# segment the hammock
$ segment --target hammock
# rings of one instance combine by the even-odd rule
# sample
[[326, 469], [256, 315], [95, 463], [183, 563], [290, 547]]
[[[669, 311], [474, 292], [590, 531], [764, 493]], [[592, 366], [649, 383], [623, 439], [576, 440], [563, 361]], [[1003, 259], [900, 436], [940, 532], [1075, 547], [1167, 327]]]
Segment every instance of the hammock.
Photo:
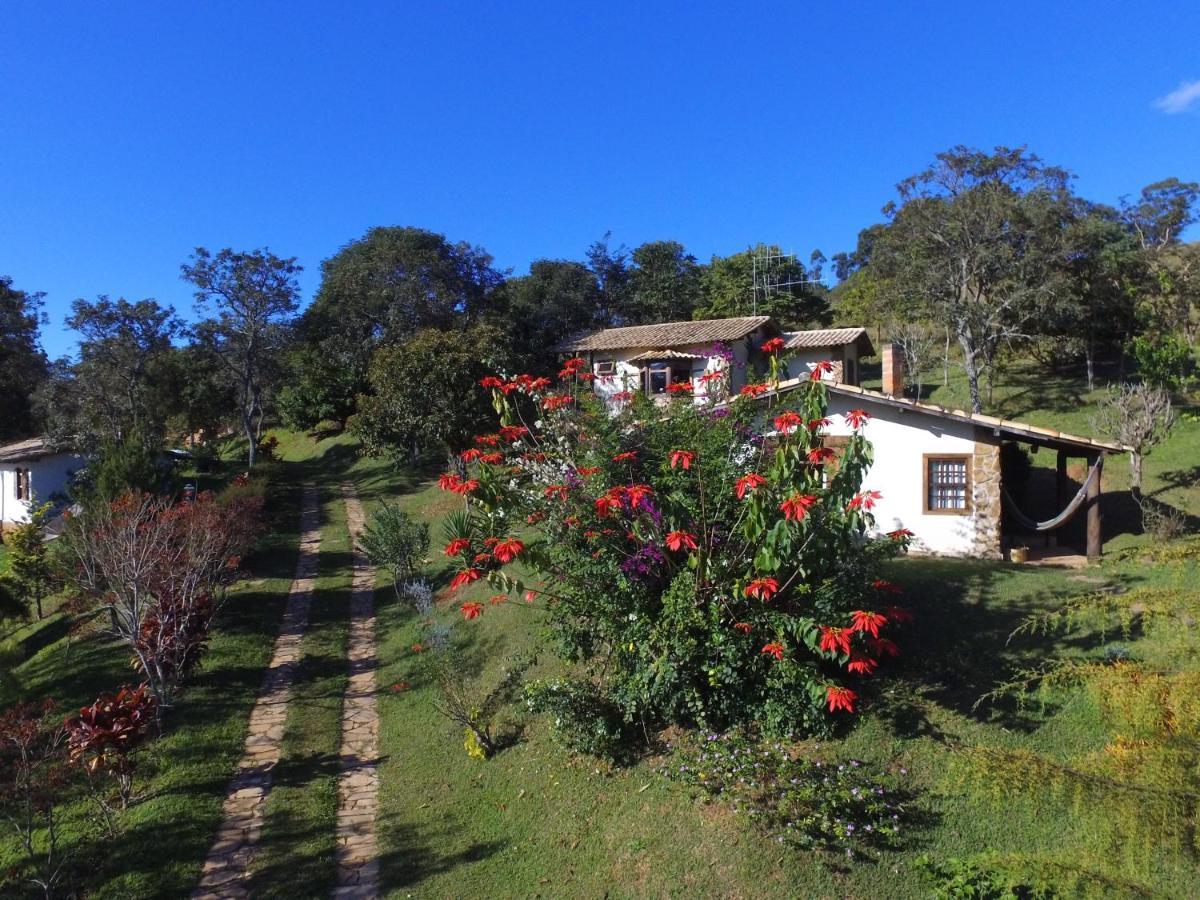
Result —
[[1096, 461], [1090, 468], [1087, 476], [1077, 493], [1062, 512], [1050, 519], [1039, 523], [1021, 512], [1006, 488], [1002, 488], [1002, 498], [1005, 508], [1022, 528], [1036, 532], [1046, 532], [1054, 529], [1069, 521], [1086, 498], [1088, 488], [1094, 478], [1098, 478], [1102, 457], [1098, 457]]

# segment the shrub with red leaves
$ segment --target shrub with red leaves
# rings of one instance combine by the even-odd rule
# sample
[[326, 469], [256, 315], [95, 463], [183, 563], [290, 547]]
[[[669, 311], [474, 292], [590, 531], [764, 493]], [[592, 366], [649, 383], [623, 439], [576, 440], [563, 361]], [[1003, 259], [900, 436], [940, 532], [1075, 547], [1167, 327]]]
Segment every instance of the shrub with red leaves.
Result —
[[67, 719], [64, 726], [67, 732], [70, 762], [82, 767], [91, 779], [106, 773], [118, 784], [121, 808], [126, 808], [132, 792], [133, 777], [136, 766], [135, 752], [146, 740], [157, 702], [145, 683], [136, 688], [126, 684], [113, 693], [104, 693], [92, 704], [81, 709], [78, 715]]

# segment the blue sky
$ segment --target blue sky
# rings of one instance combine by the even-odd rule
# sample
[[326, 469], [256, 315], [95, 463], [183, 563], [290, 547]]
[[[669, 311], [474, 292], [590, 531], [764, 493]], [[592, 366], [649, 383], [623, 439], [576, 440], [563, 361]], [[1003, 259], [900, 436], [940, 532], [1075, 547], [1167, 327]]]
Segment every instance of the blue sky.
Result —
[[23, 289], [47, 292], [45, 347], [54, 356], [74, 349], [62, 317], [75, 296], [154, 297], [189, 313], [192, 299], [177, 270], [194, 246], [270, 249], [301, 260], [305, 303], [317, 287], [320, 261], [373, 225], [414, 224], [482, 245], [518, 275], [536, 258], [576, 258], [605, 231], [629, 246], [660, 237], [680, 240], [702, 260], [766, 240], [805, 255], [816, 246], [831, 254], [853, 246], [858, 229], [876, 220], [898, 181], [953, 144], [1022, 144], [1077, 173], [1080, 193], [1107, 203], [1167, 175], [1200, 180], [1200, 3], [1064, 3], [617, 4], [184, 2], [0, 4], [0, 270]]

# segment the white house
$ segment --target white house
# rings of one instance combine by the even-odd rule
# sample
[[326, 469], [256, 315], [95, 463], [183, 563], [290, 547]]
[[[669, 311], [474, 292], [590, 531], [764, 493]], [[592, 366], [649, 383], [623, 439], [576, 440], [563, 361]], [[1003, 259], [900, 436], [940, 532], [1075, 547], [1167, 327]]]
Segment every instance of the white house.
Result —
[[71, 475], [83, 467], [84, 459], [77, 453], [53, 450], [39, 437], [0, 446], [0, 531], [27, 521], [33, 502], [52, 501], [64, 496], [70, 484]]
[[[1125, 447], [1013, 421], [948, 408], [904, 398], [900, 350], [890, 345], [883, 349], [884, 391], [875, 391], [848, 384], [829, 384], [829, 445], [835, 449], [851, 431], [845, 413], [861, 409], [871, 416], [862, 430], [874, 450], [874, 461], [864, 478], [863, 489], [881, 493], [873, 511], [879, 533], [906, 528], [914, 534], [912, 548], [921, 553], [1001, 559], [1007, 549], [1042, 532], [1052, 532], [1080, 510], [1087, 516], [1087, 557], [1096, 559], [1102, 552], [1101, 479], [1104, 455], [1127, 451]], [[1067, 513], [1039, 523], [1024, 516], [1006, 490], [1002, 448], [1007, 442], [1056, 452], [1057, 506]], [[1067, 458], [1084, 458], [1090, 466], [1083, 486], [1076, 490], [1066, 482]], [[806, 381], [804, 377], [780, 384], [779, 394], [784, 395]]]
[[788, 377], [798, 377], [820, 360], [831, 360], [836, 368], [830, 379], [859, 383], [858, 359], [874, 353], [864, 328], [847, 328], [783, 333], [769, 316], [721, 318], [602, 329], [568, 340], [555, 347], [556, 352], [582, 355], [590, 364], [596, 392], [602, 396], [639, 389], [653, 395], [665, 394], [670, 383], [691, 382], [697, 397], [705, 397], [705, 386], [700, 377], [725, 368], [728, 372], [729, 388], [733, 393], [766, 370], [767, 360], [760, 348], [769, 338], [783, 338], [789, 361]]

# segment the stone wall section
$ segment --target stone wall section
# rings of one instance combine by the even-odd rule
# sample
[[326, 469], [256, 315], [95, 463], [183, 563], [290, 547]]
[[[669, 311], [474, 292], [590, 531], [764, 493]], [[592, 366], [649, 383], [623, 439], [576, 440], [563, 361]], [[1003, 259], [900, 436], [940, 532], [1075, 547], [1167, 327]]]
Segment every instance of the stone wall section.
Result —
[[972, 556], [988, 559], [1002, 559], [1001, 528], [1002, 504], [1001, 494], [1002, 482], [1000, 440], [986, 428], [976, 428], [974, 450], [971, 462], [971, 476], [973, 512], [971, 517], [974, 529], [972, 541]]

